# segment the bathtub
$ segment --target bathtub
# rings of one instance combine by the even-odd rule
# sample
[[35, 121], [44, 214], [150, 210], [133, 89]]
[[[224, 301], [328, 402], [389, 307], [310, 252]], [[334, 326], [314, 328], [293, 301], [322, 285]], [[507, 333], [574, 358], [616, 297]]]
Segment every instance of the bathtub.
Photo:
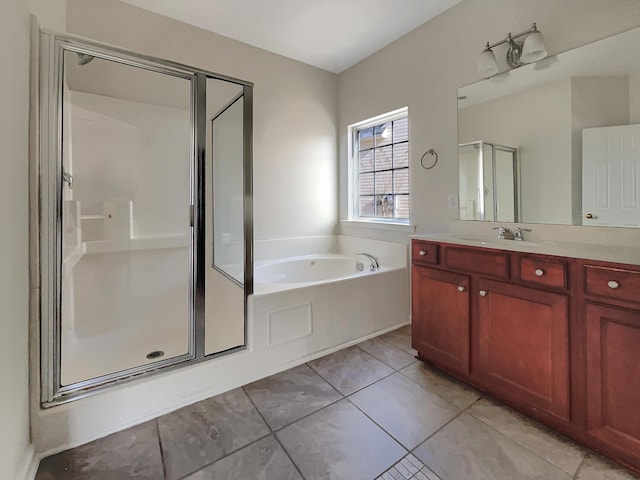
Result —
[[[407, 323], [409, 315], [407, 252], [405, 245], [339, 236], [326, 252], [280, 257], [256, 261], [254, 269], [254, 293], [249, 300], [250, 319], [255, 330], [254, 347], [275, 353], [280, 350], [289, 359], [300, 358], [335, 349]], [[356, 253], [365, 251], [378, 258], [380, 267], [374, 271], [369, 270], [370, 260]], [[304, 249], [290, 249], [297, 253]]]
[[370, 271], [368, 258], [358, 255], [349, 256], [336, 254], [312, 254], [278, 259], [268, 261], [258, 262], [254, 269], [255, 293], [271, 292], [307, 286], [333, 282], [375, 273], [383, 273], [394, 267], [384, 264], [375, 271]]

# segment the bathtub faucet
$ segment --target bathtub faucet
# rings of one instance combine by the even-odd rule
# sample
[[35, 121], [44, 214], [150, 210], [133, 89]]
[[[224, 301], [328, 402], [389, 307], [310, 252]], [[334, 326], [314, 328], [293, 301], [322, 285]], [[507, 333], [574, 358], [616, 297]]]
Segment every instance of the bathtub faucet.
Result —
[[370, 260], [369, 269], [371, 271], [375, 271], [379, 269], [379, 262], [377, 258], [370, 254], [362, 252], [363, 253], [357, 253], [357, 255], [360, 255], [365, 256]]

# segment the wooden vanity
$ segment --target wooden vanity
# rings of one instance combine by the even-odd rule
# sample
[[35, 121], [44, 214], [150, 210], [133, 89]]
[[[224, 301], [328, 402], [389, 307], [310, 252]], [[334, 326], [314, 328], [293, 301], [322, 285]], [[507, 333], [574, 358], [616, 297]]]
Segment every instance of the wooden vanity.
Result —
[[528, 415], [640, 473], [640, 265], [634, 265], [472, 246], [441, 241], [412, 239], [412, 343], [420, 359], [429, 362]]

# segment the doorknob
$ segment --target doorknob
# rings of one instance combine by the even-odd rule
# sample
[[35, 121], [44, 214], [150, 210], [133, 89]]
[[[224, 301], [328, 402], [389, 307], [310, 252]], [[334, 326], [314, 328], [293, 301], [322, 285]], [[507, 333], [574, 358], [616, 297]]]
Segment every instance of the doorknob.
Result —
[[590, 213], [587, 213], [585, 216], [585, 218], [589, 219], [593, 219], [594, 217], [594, 215]]

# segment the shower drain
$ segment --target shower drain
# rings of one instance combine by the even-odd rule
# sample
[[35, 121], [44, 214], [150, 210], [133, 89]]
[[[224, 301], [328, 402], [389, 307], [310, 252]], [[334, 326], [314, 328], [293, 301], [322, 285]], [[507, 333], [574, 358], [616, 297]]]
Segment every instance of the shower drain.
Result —
[[164, 351], [163, 351], [157, 350], [159, 351], [153, 351], [147, 354], [146, 357], [148, 359], [154, 359], [162, 357], [165, 354]]

